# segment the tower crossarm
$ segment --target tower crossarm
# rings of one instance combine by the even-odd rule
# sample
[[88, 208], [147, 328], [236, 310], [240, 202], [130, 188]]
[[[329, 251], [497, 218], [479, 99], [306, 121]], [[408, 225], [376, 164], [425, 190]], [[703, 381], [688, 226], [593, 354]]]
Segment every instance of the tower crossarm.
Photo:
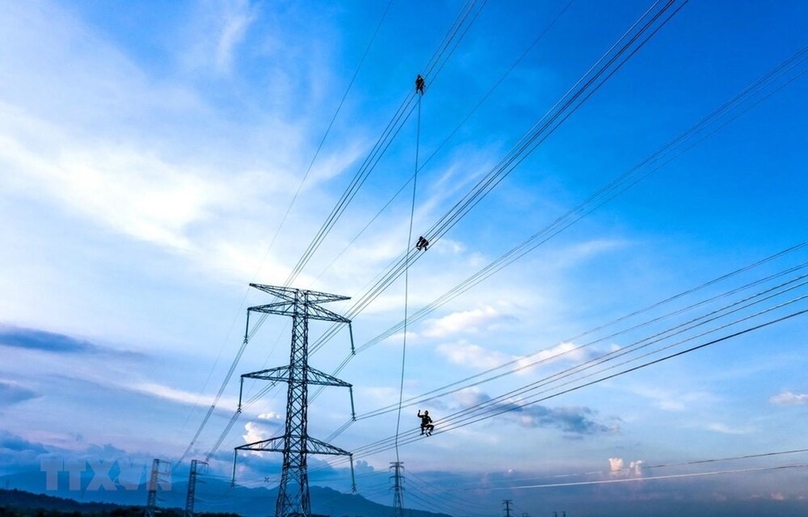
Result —
[[346, 382], [316, 369], [311, 367], [307, 368], [307, 383], [316, 385], [331, 386], [346, 387], [351, 388], [352, 384]]
[[[235, 447], [236, 450], [246, 451], [284, 452], [284, 436], [280, 436]], [[306, 437], [306, 452], [311, 454], [330, 455], [338, 455], [351, 456], [351, 453], [342, 449], [312, 437]]]
[[307, 441], [308, 447], [308, 452], [323, 455], [337, 455], [352, 456], [351, 453], [342, 449], [312, 437], [308, 437]]
[[[333, 376], [311, 367], [307, 367], [306, 382], [313, 385], [345, 387], [351, 388], [352, 384], [346, 382]], [[286, 382], [289, 378], [290, 368], [287, 366], [282, 366], [249, 373], [240, 375], [243, 378], [248, 378], [279, 382]]]
[[[284, 301], [250, 307], [249, 306], [248, 311], [287, 316], [303, 315], [298, 311], [300, 307], [291, 302]], [[309, 319], [342, 323], [350, 323], [350, 320], [338, 314], [317, 305], [310, 304], [306, 306], [307, 310], [305, 316]]]
[[350, 297], [328, 293], [284, 287], [266, 285], [262, 284], [250, 283], [250, 286], [277, 297], [288, 302], [293, 303], [299, 300], [299, 296], [302, 296], [307, 303], [318, 304], [351, 299]]
[[272, 438], [235, 447], [235, 450], [265, 451], [274, 452], [284, 452], [284, 436], [280, 436]]
[[287, 381], [289, 377], [289, 373], [290, 369], [288, 365], [286, 366], [276, 367], [259, 371], [249, 373], [240, 375], [243, 378], [249, 378], [272, 381], [281, 382]]

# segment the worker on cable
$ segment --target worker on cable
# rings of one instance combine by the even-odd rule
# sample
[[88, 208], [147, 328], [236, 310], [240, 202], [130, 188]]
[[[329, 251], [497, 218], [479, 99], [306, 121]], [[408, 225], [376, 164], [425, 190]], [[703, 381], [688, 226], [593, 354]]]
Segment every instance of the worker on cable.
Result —
[[429, 416], [428, 410], [425, 410], [423, 415], [419, 409], [417, 415], [421, 420], [420, 428], [421, 430], [421, 435], [431, 436], [434, 429], [434, 424], [433, 426], [432, 420]]
[[416, 249], [419, 251], [424, 251], [428, 249], [429, 243], [429, 241], [422, 236], [420, 236], [418, 240], [416, 245]]
[[416, 91], [416, 93], [423, 95], [424, 93], [425, 82], [423, 78], [419, 73], [415, 81]]

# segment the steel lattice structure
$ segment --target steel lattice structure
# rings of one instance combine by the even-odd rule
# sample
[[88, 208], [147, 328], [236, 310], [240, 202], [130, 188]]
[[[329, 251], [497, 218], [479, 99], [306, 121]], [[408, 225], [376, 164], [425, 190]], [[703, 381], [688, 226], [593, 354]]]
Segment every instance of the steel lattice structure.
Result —
[[[157, 494], [159, 486], [164, 483], [170, 487], [170, 464], [166, 461], [155, 458], [153, 461], [152, 467], [147, 486], [147, 504], [144, 513], [144, 517], [155, 517], [157, 510]], [[161, 463], [164, 467], [161, 471]], [[164, 479], [168, 476], [168, 480]]]
[[392, 517], [404, 517], [403, 496], [404, 486], [403, 488], [404, 477], [402, 473], [403, 469], [404, 469], [402, 461], [391, 462], [390, 470], [394, 473], [390, 476], [393, 480], [394, 501], [393, 508], [393, 513]]
[[186, 498], [186, 504], [184, 517], [195, 517], [194, 507], [195, 503], [195, 493], [198, 471], [198, 465], [208, 466], [207, 462], [205, 462], [194, 459], [191, 462], [190, 466], [188, 484]]
[[287, 383], [287, 403], [284, 435], [236, 447], [234, 453], [234, 472], [235, 468], [235, 458], [239, 450], [282, 452], [283, 464], [275, 512], [275, 517], [311, 516], [311, 509], [307, 469], [307, 454], [342, 455], [351, 457], [351, 469], [353, 482], [353, 465], [351, 453], [309, 436], [307, 430], [308, 385], [315, 385], [348, 387], [351, 395], [352, 418], [355, 418], [352, 390], [352, 385], [308, 366], [308, 323], [310, 319], [351, 324], [349, 320], [318, 305], [324, 303], [349, 299], [348, 297], [313, 291], [256, 284], [249, 285], [278, 298], [272, 303], [248, 308], [247, 321], [248, 330], [250, 312], [288, 316], [292, 317], [292, 333], [289, 365], [243, 374], [241, 382], [248, 378]]

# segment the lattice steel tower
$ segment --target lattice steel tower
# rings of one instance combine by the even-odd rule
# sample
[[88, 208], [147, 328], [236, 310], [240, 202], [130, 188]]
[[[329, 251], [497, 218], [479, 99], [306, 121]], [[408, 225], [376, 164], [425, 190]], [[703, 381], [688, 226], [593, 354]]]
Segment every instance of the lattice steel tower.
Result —
[[[288, 316], [292, 317], [292, 333], [289, 365], [241, 375], [243, 387], [243, 378], [249, 378], [288, 383], [285, 429], [284, 435], [244, 445], [235, 448], [234, 455], [240, 450], [283, 452], [283, 465], [275, 512], [275, 517], [310, 517], [311, 510], [307, 470], [307, 454], [350, 455], [353, 486], [353, 466], [351, 453], [311, 437], [307, 434], [308, 385], [349, 387], [351, 395], [352, 418], [355, 418], [351, 384], [319, 371], [308, 365], [308, 319], [346, 323], [350, 325], [350, 320], [319, 306], [323, 303], [350, 299], [348, 297], [313, 291], [271, 286], [251, 283], [250, 286], [275, 296], [277, 300], [273, 303], [247, 308], [247, 328], [249, 332], [249, 313], [255, 312]], [[353, 340], [351, 331], [351, 346], [353, 354]]]
[[[170, 463], [156, 458], [153, 461], [152, 467], [147, 486], [147, 504], [144, 513], [144, 517], [155, 517], [157, 510], [157, 496], [158, 488], [161, 486], [170, 488], [171, 484], [170, 479], [171, 474], [170, 467]], [[163, 467], [161, 469], [161, 463]]]
[[189, 475], [186, 498], [186, 504], [184, 517], [195, 517], [194, 507], [195, 503], [195, 494], [199, 464], [205, 467], [209, 464], [195, 459], [191, 461]]
[[390, 470], [394, 473], [390, 476], [393, 481], [394, 500], [392, 517], [403, 517], [404, 515], [403, 506], [404, 476], [402, 472], [404, 469], [403, 462], [390, 462]]

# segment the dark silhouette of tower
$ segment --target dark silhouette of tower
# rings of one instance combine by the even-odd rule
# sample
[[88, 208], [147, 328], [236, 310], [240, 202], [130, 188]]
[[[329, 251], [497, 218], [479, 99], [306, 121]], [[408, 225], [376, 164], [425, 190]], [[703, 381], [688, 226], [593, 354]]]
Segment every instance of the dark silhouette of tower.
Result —
[[402, 462], [396, 461], [398, 462], [391, 462], [390, 470], [394, 473], [390, 476], [393, 480], [394, 501], [393, 508], [393, 517], [404, 517], [403, 508], [403, 492], [404, 488], [403, 485], [404, 477], [402, 471], [404, 470]]
[[352, 415], [354, 419], [352, 385], [308, 366], [308, 323], [310, 319], [351, 324], [349, 320], [318, 305], [324, 303], [349, 299], [348, 297], [313, 291], [256, 284], [249, 285], [276, 297], [276, 301], [265, 305], [250, 307], [247, 313], [247, 326], [249, 330], [249, 313], [254, 312], [288, 316], [292, 317], [292, 333], [289, 365], [241, 375], [242, 379], [249, 378], [288, 383], [285, 429], [284, 435], [236, 447], [234, 454], [241, 450], [283, 452], [283, 464], [274, 517], [310, 517], [311, 510], [307, 470], [307, 454], [344, 455], [351, 457], [352, 479], [353, 469], [351, 453], [311, 437], [307, 434], [308, 385], [349, 387], [351, 395]]
[[[155, 517], [157, 505], [157, 494], [158, 488], [161, 484], [170, 486], [170, 478], [165, 480], [165, 476], [171, 476], [170, 465], [168, 462], [155, 458], [152, 467], [147, 487], [147, 504], [144, 513], [145, 517]], [[160, 466], [162, 463], [166, 467], [161, 470]]]
[[195, 490], [196, 486], [198, 469], [198, 465], [207, 465], [207, 463], [195, 459], [191, 461], [189, 475], [186, 499], [186, 505], [184, 517], [194, 517]]
[[506, 499], [502, 501], [504, 507], [503, 510], [504, 517], [511, 517], [511, 512], [512, 510], [511, 505], [513, 504], [513, 500]]

